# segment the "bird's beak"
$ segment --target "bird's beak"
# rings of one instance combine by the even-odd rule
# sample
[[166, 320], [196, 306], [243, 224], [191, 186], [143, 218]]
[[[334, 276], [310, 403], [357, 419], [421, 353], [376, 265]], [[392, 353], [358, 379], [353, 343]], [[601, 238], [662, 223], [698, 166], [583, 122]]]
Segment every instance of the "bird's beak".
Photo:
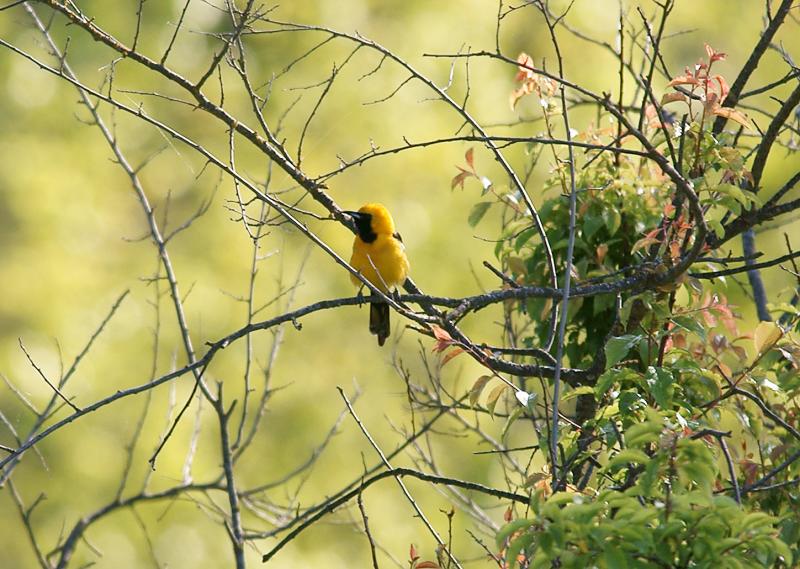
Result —
[[353, 218], [354, 222], [358, 221], [359, 219], [363, 219], [366, 215], [356, 211], [351, 211], [343, 210], [343, 213], [347, 214]]
[[351, 230], [355, 233], [359, 233], [357, 227], [361, 218], [363, 218], [363, 214], [358, 213], [360, 212], [343, 210], [342, 214], [343, 213], [350, 216], [351, 221], [348, 225]]
[[343, 213], [347, 214], [352, 218], [352, 222], [351, 229], [354, 233], [358, 233], [358, 226], [363, 223], [368, 222], [368, 214], [364, 214], [356, 211], [348, 211], [344, 210]]

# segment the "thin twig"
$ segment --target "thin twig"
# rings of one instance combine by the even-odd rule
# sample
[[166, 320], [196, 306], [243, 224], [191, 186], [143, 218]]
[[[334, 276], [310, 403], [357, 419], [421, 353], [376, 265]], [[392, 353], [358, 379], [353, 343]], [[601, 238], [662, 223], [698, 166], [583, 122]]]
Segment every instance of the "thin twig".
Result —
[[80, 412], [82, 410], [71, 402], [59, 389], [59, 388], [50, 381], [40, 367], [36, 364], [24, 345], [21, 338], [18, 339], [18, 344], [31, 365], [52, 390], [69, 406], [76, 412]]
[[[428, 520], [407, 488], [398, 474], [395, 478], [402, 492], [411, 505], [420, 519], [434, 538], [439, 546], [444, 549], [450, 560], [460, 569], [462, 569], [459, 562], [435, 529]], [[337, 386], [337, 388], [346, 405], [349, 412], [355, 421], [365, 437], [378, 455], [387, 469], [392, 470], [391, 463], [372, 437], [356, 413], [343, 389]], [[263, 561], [268, 560], [264, 557]]]

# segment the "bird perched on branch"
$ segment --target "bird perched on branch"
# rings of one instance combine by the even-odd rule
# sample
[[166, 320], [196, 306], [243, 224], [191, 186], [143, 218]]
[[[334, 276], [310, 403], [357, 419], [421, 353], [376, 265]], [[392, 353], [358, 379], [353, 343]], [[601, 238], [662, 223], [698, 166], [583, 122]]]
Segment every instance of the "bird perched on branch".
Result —
[[[363, 206], [356, 212], [348, 211], [355, 223], [356, 233], [350, 265], [383, 293], [388, 293], [404, 283], [408, 275], [410, 265], [400, 236], [396, 231], [393, 219], [384, 205], [375, 203], [370, 203]], [[374, 297], [370, 305], [370, 318], [369, 325], [370, 333], [378, 336], [378, 343], [381, 347], [390, 334], [390, 305]], [[353, 275], [350, 276], [354, 284], [363, 286], [362, 282]]]

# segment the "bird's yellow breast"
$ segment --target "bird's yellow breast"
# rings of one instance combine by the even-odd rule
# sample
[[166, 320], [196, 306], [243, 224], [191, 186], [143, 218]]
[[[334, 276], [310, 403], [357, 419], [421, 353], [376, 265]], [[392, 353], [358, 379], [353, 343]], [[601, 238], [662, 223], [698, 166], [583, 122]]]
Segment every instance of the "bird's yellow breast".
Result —
[[[393, 235], [378, 234], [376, 239], [368, 244], [358, 237], [354, 239], [353, 250], [350, 264], [357, 270], [370, 282], [383, 292], [387, 292], [402, 284], [407, 278], [409, 270], [409, 263], [405, 253], [403, 243]], [[356, 286], [362, 283], [352, 274], [351, 279]]]

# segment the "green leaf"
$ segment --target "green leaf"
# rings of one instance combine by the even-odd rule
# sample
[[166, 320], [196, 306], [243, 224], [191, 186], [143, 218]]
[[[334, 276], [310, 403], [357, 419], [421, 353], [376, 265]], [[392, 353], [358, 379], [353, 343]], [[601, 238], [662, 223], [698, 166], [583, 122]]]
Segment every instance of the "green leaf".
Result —
[[650, 338], [643, 338], [638, 343], [637, 349], [640, 357], [640, 361], [648, 365], [653, 361], [658, 349], [658, 345], [653, 342]]
[[606, 369], [612, 367], [624, 358], [635, 344], [640, 341], [642, 337], [638, 335], [626, 335], [618, 337], [614, 337], [610, 339], [605, 346], [606, 364]]
[[721, 380], [719, 376], [710, 370], [702, 369], [698, 370], [686, 370], [685, 381], [685, 387], [695, 393], [699, 399], [712, 400], [721, 395]]
[[[660, 469], [663, 458], [663, 455], [656, 454], [651, 461], [647, 464], [643, 473], [639, 478], [638, 485], [638, 491], [645, 497], [650, 497], [657, 491], [657, 487], [660, 477]], [[662, 460], [658, 459], [662, 456]]]
[[628, 368], [617, 369], [611, 368], [604, 372], [598, 379], [594, 389], [597, 398], [600, 399], [611, 387], [614, 383], [618, 383], [622, 384], [628, 382], [638, 384], [641, 375], [637, 372]]
[[575, 499], [581, 499], [581, 496], [566, 491], [562, 491], [554, 494], [548, 498], [542, 510], [542, 516], [558, 516], [561, 512], [563, 506], [575, 503]]
[[526, 407], [516, 406], [507, 418], [505, 423], [501, 432], [501, 441], [504, 441], [509, 429], [523, 413]]
[[589, 212], [584, 217], [582, 226], [584, 239], [588, 240], [592, 238], [598, 230], [605, 225], [604, 219], [601, 217]]
[[520, 530], [526, 529], [534, 524], [534, 520], [528, 519], [517, 519], [519, 520], [514, 520], [503, 526], [498, 532], [496, 536], [496, 544], [498, 548], [502, 548], [506, 539], [516, 532]]
[[593, 394], [594, 392], [594, 388], [590, 386], [580, 386], [572, 390], [565, 394], [561, 397], [561, 401], [567, 401], [577, 397], [580, 395]]
[[697, 319], [687, 316], [676, 316], [671, 319], [673, 323], [688, 331], [692, 332], [699, 336], [704, 342], [706, 338], [706, 332], [704, 327]]
[[536, 406], [538, 395], [535, 391], [528, 393], [528, 399], [525, 407], [533, 417], [536, 413]]
[[792, 565], [793, 557], [790, 549], [785, 542], [780, 539], [776, 538], [772, 538], [772, 548], [774, 552], [778, 555], [783, 558], [786, 567], [791, 567]]
[[721, 206], [722, 208], [730, 210], [733, 214], [738, 216], [741, 212], [742, 208], [741, 203], [734, 199], [726, 196], [719, 196], [716, 201], [716, 205]]
[[618, 375], [617, 370], [612, 368], [604, 372], [598, 379], [595, 385], [595, 390], [596, 398], [600, 399], [609, 389], [613, 385], [616, 380]]
[[723, 226], [719, 220], [713, 219], [709, 219], [705, 221], [707, 225], [713, 231], [718, 238], [723, 238], [725, 234], [725, 230]]
[[716, 191], [731, 197], [741, 204], [746, 206], [750, 204], [750, 198], [736, 185], [725, 183], [726, 184], [721, 184], [715, 188]]
[[601, 215], [610, 236], [613, 236], [621, 226], [621, 214], [616, 208], [607, 208], [602, 211]]
[[596, 316], [602, 313], [607, 311], [610, 313], [615, 307], [615, 298], [611, 295], [601, 295], [593, 297], [592, 301], [593, 309], [593, 315]]
[[515, 251], [518, 253], [525, 244], [533, 237], [539, 232], [535, 226], [534, 227], [530, 227], [520, 232], [516, 239], [515, 238], [514, 247]]
[[622, 415], [629, 415], [637, 409], [646, 407], [646, 403], [636, 389], [628, 389], [621, 392], [618, 400], [619, 410]]
[[603, 559], [605, 559], [607, 569], [627, 569], [628, 565], [628, 559], [621, 549], [613, 544], [607, 543], [605, 552], [603, 554]]
[[660, 424], [654, 421], [646, 421], [648, 422], [634, 424], [627, 428], [625, 432], [625, 442], [628, 447], [634, 447], [657, 441], [663, 428]]
[[607, 470], [612, 471], [628, 465], [630, 463], [646, 464], [650, 459], [647, 454], [639, 450], [627, 448], [621, 451], [610, 460], [606, 468]]
[[769, 526], [771, 527], [773, 520], [772, 516], [762, 512], [752, 512], [745, 515], [740, 521], [739, 531], [743, 532]]
[[672, 374], [669, 370], [659, 367], [650, 366], [647, 371], [646, 379], [647, 383], [656, 402], [662, 409], [670, 409], [672, 406], [672, 400], [674, 392], [674, 378]]
[[530, 533], [525, 533], [512, 541], [507, 548], [505, 558], [508, 567], [513, 567], [516, 562], [516, 559], [520, 552], [528, 547], [533, 541], [535, 536]]
[[475, 227], [481, 220], [487, 212], [494, 202], [478, 202], [473, 206], [471, 211], [468, 217], [468, 222], [471, 227]]

